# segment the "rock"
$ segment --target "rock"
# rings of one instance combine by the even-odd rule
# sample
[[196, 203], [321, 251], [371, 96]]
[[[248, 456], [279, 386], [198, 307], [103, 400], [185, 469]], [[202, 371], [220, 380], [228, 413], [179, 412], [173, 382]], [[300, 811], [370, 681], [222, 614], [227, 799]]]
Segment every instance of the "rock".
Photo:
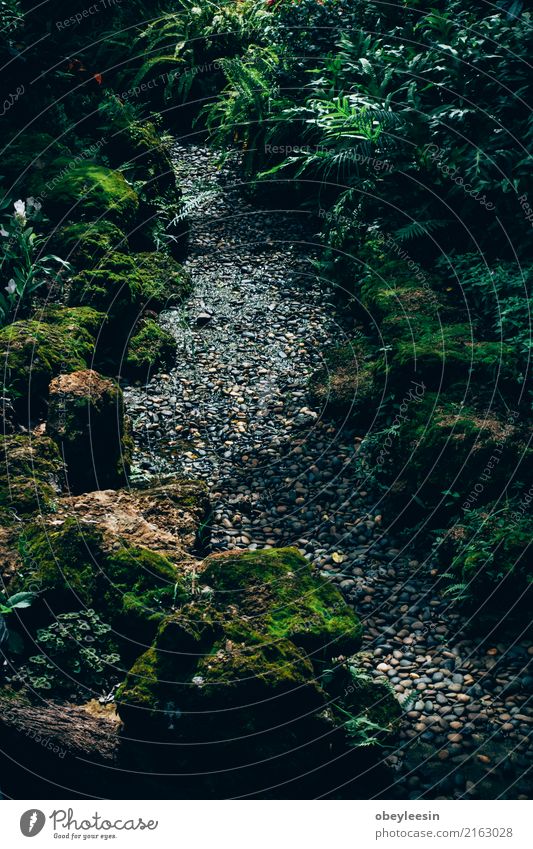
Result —
[[[212, 603], [193, 601], [161, 622], [153, 646], [135, 662], [117, 697], [119, 713], [125, 724], [126, 731], [147, 739], [169, 739], [188, 744], [174, 749], [174, 763], [198, 767], [198, 756], [204, 765], [213, 768], [219, 756], [215, 741], [224, 741], [225, 762], [256, 775], [252, 766], [262, 752], [261, 771], [264, 782], [264, 770], [288, 774], [288, 741], [293, 740], [290, 756], [301, 770], [311, 756], [304, 746], [296, 754], [293, 745], [319, 739], [318, 732], [345, 726], [345, 715], [337, 717], [335, 701], [330, 698], [335, 692], [345, 710], [378, 718], [374, 711], [377, 705], [383, 727], [391, 727], [400, 710], [393, 695], [380, 684], [371, 684], [353, 667], [341, 665], [324, 688], [318, 681], [314, 662], [357, 647], [361, 626], [333, 588], [312, 576], [306, 561], [291, 549], [210, 557], [205, 563], [200, 577], [213, 589]], [[318, 746], [320, 759], [330, 749], [328, 740]], [[337, 601], [336, 613], [331, 620], [328, 613], [335, 594]], [[272, 722], [272, 699], [277, 703], [276, 722]], [[236, 771], [235, 782], [250, 780]], [[328, 702], [332, 710], [328, 718], [323, 710]], [[179, 708], [180, 720], [172, 719], [172, 712]]]
[[25, 424], [42, 416], [46, 408], [49, 384], [52, 378], [63, 370], [72, 371], [85, 368], [95, 356], [95, 339], [105, 320], [104, 315], [86, 307], [77, 309], [49, 309], [41, 320], [30, 319], [17, 321], [0, 329], [0, 362], [4, 376], [3, 381], [4, 390], [12, 398], [16, 416]]
[[130, 378], [147, 381], [151, 373], [156, 369], [166, 369], [171, 367], [175, 361], [177, 346], [176, 339], [153, 319], [144, 317], [139, 324], [129, 341], [123, 368], [123, 373]]
[[195, 321], [197, 327], [203, 327], [210, 323], [213, 319], [213, 314], [206, 312], [201, 312], [197, 314]]
[[11, 435], [0, 438], [0, 506], [13, 509], [20, 514], [35, 512], [46, 512], [53, 508], [58, 497], [65, 485], [65, 469], [56, 445], [48, 436]]
[[47, 178], [55, 174], [52, 186], [46, 197], [46, 206], [47, 214], [54, 219], [78, 220], [82, 218], [91, 220], [103, 218], [121, 225], [126, 229], [133, 224], [139, 207], [139, 200], [136, 193], [121, 173], [87, 160], [72, 167], [72, 158], [59, 158], [51, 163]]
[[53, 378], [49, 388], [49, 409], [47, 425], [47, 433], [56, 443], [66, 462], [69, 489], [74, 492], [111, 488], [124, 481], [129, 465], [129, 447], [124, 435], [124, 422], [122, 392], [114, 380], [103, 377], [93, 370], [83, 370]]

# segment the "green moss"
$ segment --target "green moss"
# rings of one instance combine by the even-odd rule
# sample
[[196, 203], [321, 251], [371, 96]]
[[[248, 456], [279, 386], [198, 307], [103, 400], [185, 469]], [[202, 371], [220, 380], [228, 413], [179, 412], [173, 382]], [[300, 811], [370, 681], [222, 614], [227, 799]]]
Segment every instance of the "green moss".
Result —
[[191, 282], [189, 276], [175, 260], [162, 254], [153, 252], [130, 255], [114, 252], [104, 258], [94, 270], [80, 272], [71, 280], [70, 303], [83, 303], [122, 316], [123, 310], [134, 308], [136, 312], [144, 308], [159, 310], [171, 303], [179, 303], [191, 292]]
[[48, 393], [48, 387], [52, 378], [61, 372], [68, 372], [83, 369], [91, 362], [94, 354], [94, 336], [103, 319], [102, 315], [91, 309], [67, 310], [57, 308], [44, 313], [42, 321], [32, 319], [19, 321], [0, 329], [0, 361], [4, 376], [4, 389], [13, 400], [17, 413], [27, 415], [29, 400], [31, 396], [31, 416], [41, 415]]
[[147, 379], [150, 373], [159, 368], [167, 369], [175, 362], [177, 346], [176, 341], [172, 335], [152, 319], [144, 319], [135, 333], [130, 339], [124, 366], [124, 373], [132, 378]]
[[[67, 147], [47, 133], [25, 132], [19, 134], [10, 146], [2, 153], [2, 174], [8, 184], [15, 184], [15, 191], [28, 195], [38, 196], [45, 190], [46, 182], [49, 178], [52, 165], [57, 160], [58, 156], [68, 156], [69, 152]], [[46, 212], [46, 198], [43, 196], [43, 204]]]
[[116, 225], [109, 221], [96, 221], [69, 224], [54, 233], [51, 245], [57, 254], [66, 258], [78, 269], [91, 269], [97, 266], [114, 252], [118, 250], [124, 254], [128, 252], [128, 246], [126, 236]]
[[39, 511], [43, 512], [52, 508], [55, 500], [60, 491], [64, 473], [62, 460], [54, 443], [48, 437], [40, 436], [10, 435], [1, 437], [0, 489], [0, 507], [9, 507], [20, 513]]
[[440, 548], [440, 558], [451, 585], [448, 593], [460, 602], [475, 603], [477, 612], [482, 601], [486, 602], [486, 609], [501, 613], [509, 609], [513, 609], [513, 620], [522, 611], [529, 615], [533, 586], [533, 571], [530, 553], [531, 545], [531, 521], [525, 497], [489, 505], [483, 508], [466, 510], [464, 521], [455, 524], [447, 534]]
[[433, 388], [463, 381], [466, 386], [471, 380], [476, 378], [493, 382], [497, 380], [501, 382], [517, 377], [515, 354], [511, 346], [489, 341], [478, 341], [473, 334], [473, 326], [466, 324], [452, 324], [451, 326], [427, 328], [420, 337], [397, 341], [391, 354], [390, 377], [397, 382], [401, 376], [413, 373]]
[[176, 178], [169, 152], [169, 146], [160, 132], [152, 122], [131, 121], [125, 115], [123, 120], [118, 119], [115, 123], [115, 133], [107, 150], [113, 164], [124, 167], [130, 180], [134, 183], [141, 196], [147, 200], [155, 200], [169, 192], [173, 192], [176, 199]]
[[71, 611], [86, 607], [92, 607], [121, 633], [129, 634], [139, 640], [151, 640], [163, 615], [168, 613], [174, 603], [184, 602], [186, 595], [175, 568], [166, 558], [154, 552], [138, 547], [126, 547], [110, 552], [100, 531], [89, 524], [70, 517], [58, 528], [35, 524], [25, 529], [20, 540], [20, 549], [24, 565], [11, 582], [10, 591], [14, 592], [39, 587], [40, 602], [55, 613]]
[[360, 645], [361, 625], [351, 609], [347, 606], [339, 592], [329, 583], [313, 575], [307, 561], [294, 549], [278, 549], [260, 552], [246, 552], [241, 555], [209, 559], [202, 580], [216, 590], [215, 598], [225, 605], [233, 604], [243, 613], [262, 618], [262, 626], [272, 639], [289, 639], [310, 653], [339, 654], [352, 654]]
[[89, 161], [82, 162], [72, 167], [72, 160], [59, 158], [52, 166], [52, 185], [47, 195], [47, 213], [54, 218], [62, 218], [91, 220], [105, 218], [127, 228], [133, 224], [137, 213], [139, 202], [137, 195], [121, 173]]
[[[240, 704], [263, 704], [271, 698], [285, 697], [285, 708], [289, 713], [305, 704], [310, 710], [324, 704], [324, 694], [316, 678], [313, 664], [341, 653], [355, 651], [360, 645], [361, 626], [355, 615], [332, 586], [313, 576], [308, 563], [293, 548], [209, 558], [200, 580], [213, 591], [208, 604], [193, 602], [162, 621], [153, 649], [135, 664], [121, 691], [125, 715], [131, 716], [130, 710], [147, 704], [148, 694], [155, 721], [159, 707], [169, 701], [195, 710], [209, 704], [209, 711], [230, 709]], [[265, 718], [262, 707], [241, 714], [237, 721], [260, 725]]]
[[531, 467], [531, 454], [527, 448], [527, 435], [510, 419], [506, 419], [493, 412], [483, 413], [458, 401], [441, 402], [439, 395], [428, 392], [422, 399], [413, 398], [404, 417], [395, 432], [379, 434], [367, 443], [370, 466], [376, 470], [388, 490], [391, 512], [407, 505], [432, 511], [434, 520], [451, 509], [465, 501], [475, 484], [480, 484], [480, 475], [485, 474], [478, 498], [485, 501], [503, 490], [508, 482], [508, 468], [520, 469], [519, 476], [527, 475], [527, 467]]
[[98, 567], [102, 543], [101, 534], [89, 526], [81, 527], [75, 519], [68, 519], [58, 529], [47, 528], [40, 524], [31, 525], [25, 528], [21, 536], [19, 544], [23, 565], [10, 584], [10, 591], [14, 592], [38, 589], [41, 598], [54, 613], [65, 612], [86, 607], [92, 607], [96, 591]]

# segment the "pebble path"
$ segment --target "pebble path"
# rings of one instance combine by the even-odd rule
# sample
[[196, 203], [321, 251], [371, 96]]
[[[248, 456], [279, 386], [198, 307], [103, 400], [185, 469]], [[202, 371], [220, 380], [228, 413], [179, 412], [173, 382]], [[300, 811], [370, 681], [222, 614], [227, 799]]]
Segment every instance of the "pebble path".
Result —
[[157, 374], [144, 386], [126, 386], [125, 397], [136, 446], [132, 479], [171, 473], [206, 480], [214, 506], [210, 529], [210, 551], [294, 545], [324, 575], [333, 580], [364, 622], [363, 664], [372, 675], [387, 677], [405, 711], [396, 751], [385, 753], [391, 782], [382, 792], [383, 798], [530, 798], [533, 718], [528, 709], [533, 681], [533, 646], [527, 640], [510, 643], [470, 640], [461, 631], [460, 617], [438, 591], [432, 562], [416, 560], [382, 531], [380, 511], [373, 505], [372, 488], [356, 461], [362, 437], [348, 422], [331, 422], [309, 407], [305, 388], [310, 374], [321, 365], [329, 344], [342, 342], [348, 330], [310, 264], [314, 248], [312, 232], [304, 213], [257, 209], [244, 200], [235, 166], [220, 166], [216, 153], [205, 147], [176, 145], [175, 164], [191, 223], [191, 241], [186, 267], [193, 277], [195, 292], [184, 310], [168, 310], [160, 320], [180, 342], [176, 366], [169, 374]]

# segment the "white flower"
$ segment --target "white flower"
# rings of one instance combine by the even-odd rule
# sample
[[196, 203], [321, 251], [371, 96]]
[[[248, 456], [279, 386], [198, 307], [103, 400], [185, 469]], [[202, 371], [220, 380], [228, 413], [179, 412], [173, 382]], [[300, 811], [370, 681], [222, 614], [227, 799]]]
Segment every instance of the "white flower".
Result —
[[21, 219], [25, 219], [26, 215], [26, 206], [24, 202], [20, 199], [14, 203], [15, 215]]
[[15, 293], [16, 289], [16, 284], [13, 278], [8, 281], [7, 287], [6, 285], [5, 289], [9, 294], [11, 294]]
[[0, 235], [5, 238], [9, 236], [9, 232], [4, 229], [4, 228], [0, 226]]
[[32, 206], [37, 213], [42, 207], [42, 205], [40, 202], [36, 201], [34, 197], [33, 196], [26, 199], [26, 205], [28, 209], [29, 210]]

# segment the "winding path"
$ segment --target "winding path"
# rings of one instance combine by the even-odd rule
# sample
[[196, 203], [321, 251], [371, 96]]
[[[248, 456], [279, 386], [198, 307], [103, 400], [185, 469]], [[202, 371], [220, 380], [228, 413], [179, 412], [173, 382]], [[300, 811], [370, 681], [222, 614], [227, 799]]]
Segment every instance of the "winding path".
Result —
[[185, 311], [168, 310], [160, 320], [180, 341], [176, 367], [168, 374], [155, 375], [146, 386], [126, 388], [126, 407], [133, 421], [136, 449], [132, 479], [168, 473], [206, 480], [213, 504], [210, 550], [295, 545], [316, 567], [336, 581], [365, 624], [364, 662], [371, 674], [387, 676], [406, 712], [398, 749], [386, 757], [391, 767], [391, 785], [382, 792], [388, 798], [529, 796], [527, 771], [533, 761], [529, 745], [533, 721], [525, 706], [533, 679], [525, 667], [533, 658], [532, 645], [470, 642], [461, 634], [457, 615], [435, 589], [431, 565], [414, 560], [381, 531], [381, 519], [356, 463], [360, 437], [351, 424], [331, 423], [307, 406], [306, 386], [309, 375], [320, 365], [328, 345], [343, 341], [346, 331], [309, 261], [314, 245], [305, 214], [261, 210], [244, 201], [235, 169], [218, 167], [216, 154], [205, 147], [176, 145], [175, 160], [191, 222], [191, 245], [186, 266], [194, 278], [195, 292]]

